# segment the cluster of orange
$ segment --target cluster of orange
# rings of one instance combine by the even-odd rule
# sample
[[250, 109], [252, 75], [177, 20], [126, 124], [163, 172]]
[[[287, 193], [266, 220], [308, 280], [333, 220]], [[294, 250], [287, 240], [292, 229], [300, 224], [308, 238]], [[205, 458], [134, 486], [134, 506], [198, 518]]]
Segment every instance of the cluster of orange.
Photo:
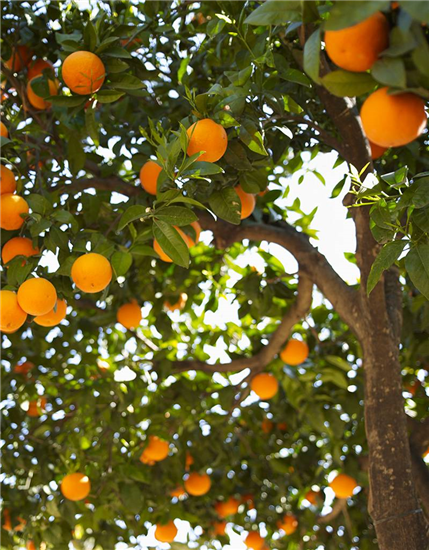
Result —
[[[372, 93], [363, 103], [360, 114], [363, 128], [371, 146], [372, 159], [378, 159], [388, 148], [403, 146], [415, 140], [423, 132], [427, 120], [424, 100], [413, 93], [389, 93], [388, 88], [384, 87]], [[370, 70], [378, 59], [381, 53], [388, 48], [390, 27], [387, 18], [381, 12], [377, 12], [360, 23], [338, 31], [326, 31], [325, 36], [325, 48], [330, 58], [338, 67], [353, 72], [362, 72]]]

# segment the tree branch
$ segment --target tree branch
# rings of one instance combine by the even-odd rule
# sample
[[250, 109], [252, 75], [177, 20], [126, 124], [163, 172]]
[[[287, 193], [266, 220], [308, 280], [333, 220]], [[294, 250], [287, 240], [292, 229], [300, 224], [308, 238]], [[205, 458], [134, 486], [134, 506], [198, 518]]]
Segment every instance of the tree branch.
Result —
[[177, 361], [173, 362], [173, 367], [175, 372], [185, 372], [191, 370], [196, 370], [209, 373], [220, 372], [238, 372], [248, 368], [261, 370], [272, 361], [279, 352], [289, 336], [291, 331], [296, 323], [300, 321], [311, 307], [313, 282], [303, 273], [300, 273], [296, 300], [289, 309], [282, 319], [278, 327], [272, 335], [269, 343], [261, 349], [258, 353], [251, 357], [242, 358], [225, 363], [211, 365], [199, 360], [191, 360]]

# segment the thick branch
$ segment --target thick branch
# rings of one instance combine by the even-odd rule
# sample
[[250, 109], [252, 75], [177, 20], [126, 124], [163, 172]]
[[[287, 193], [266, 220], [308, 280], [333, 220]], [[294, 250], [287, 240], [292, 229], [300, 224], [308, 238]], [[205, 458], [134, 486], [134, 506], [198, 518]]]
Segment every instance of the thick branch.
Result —
[[172, 364], [176, 372], [183, 372], [191, 370], [197, 370], [209, 373], [220, 372], [238, 372], [248, 368], [261, 370], [273, 360], [280, 351], [285, 342], [288, 338], [293, 327], [304, 317], [311, 307], [313, 283], [307, 276], [301, 273], [299, 278], [297, 298], [282, 319], [278, 327], [272, 335], [269, 343], [261, 349], [258, 353], [251, 357], [242, 358], [225, 363], [211, 365], [199, 360], [195, 360], [177, 361]]
[[84, 178], [80, 178], [74, 181], [70, 184], [66, 184], [57, 188], [60, 193], [65, 193], [74, 194], [80, 191], [91, 188], [113, 192], [117, 192], [129, 197], [135, 196], [139, 194], [140, 190], [139, 188], [128, 183], [120, 178], [115, 176], [111, 176], [104, 178], [96, 176], [98, 177]]

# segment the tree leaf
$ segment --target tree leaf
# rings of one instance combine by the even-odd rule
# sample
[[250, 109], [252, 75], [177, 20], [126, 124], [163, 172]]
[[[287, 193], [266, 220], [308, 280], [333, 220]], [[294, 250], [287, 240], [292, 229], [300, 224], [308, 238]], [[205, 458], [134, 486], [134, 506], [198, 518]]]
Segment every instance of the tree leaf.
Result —
[[97, 93], [96, 98], [100, 103], [111, 103], [116, 101], [125, 95], [125, 92], [118, 91], [114, 90], [102, 90]]
[[357, 2], [353, 0], [344, 0], [334, 4], [325, 25], [325, 30], [338, 30], [352, 26], [362, 21], [378, 11], [389, 10], [390, 6], [390, 2], [386, 0], [375, 1], [373, 0], [361, 0]]
[[89, 96], [74, 95], [72, 96], [63, 96], [60, 95], [56, 96], [51, 96], [50, 101], [54, 106], [63, 107], [76, 107], [81, 105], [83, 106], [87, 101]]
[[224, 172], [222, 168], [216, 164], [208, 162], [202, 161], [197, 161], [192, 164], [190, 168], [181, 173], [188, 177], [195, 177], [212, 175]]
[[377, 60], [371, 68], [371, 75], [379, 82], [385, 85], [400, 88], [406, 88], [406, 74], [404, 62], [402, 59], [396, 58], [389, 58], [388, 57]]
[[193, 211], [188, 208], [184, 207], [176, 206], [168, 206], [154, 212], [155, 218], [162, 220], [172, 225], [183, 226], [191, 224], [193, 222], [198, 220], [198, 218]]
[[393, 241], [388, 243], [382, 248], [371, 267], [367, 282], [367, 294], [369, 295], [380, 279], [383, 272], [391, 267], [396, 260], [398, 259], [407, 243], [404, 239], [397, 241]]
[[301, 21], [301, 4], [299, 1], [277, 0], [268, 0], [255, 10], [246, 18], [245, 23], [252, 25], [275, 25], [288, 23], [292, 22]]
[[306, 73], [317, 83], [320, 81], [319, 73], [320, 67], [321, 34], [320, 28], [313, 32], [309, 39], [305, 42], [303, 60], [303, 66]]
[[213, 212], [220, 218], [238, 226], [241, 220], [241, 204], [237, 193], [231, 188], [224, 188], [212, 194], [209, 199], [209, 205]]
[[139, 205], [133, 205], [128, 208], [122, 215], [118, 224], [117, 230], [120, 231], [129, 223], [138, 219], [148, 217], [149, 214], [147, 206]]
[[81, 143], [79, 136], [76, 134], [71, 134], [68, 144], [68, 158], [70, 169], [73, 174], [77, 174], [83, 167], [85, 163], [86, 156]]
[[99, 144], [99, 139], [98, 126], [95, 119], [95, 111], [92, 107], [88, 107], [85, 112], [85, 120], [86, 128], [88, 135], [92, 140], [97, 147]]
[[377, 84], [370, 74], [366, 73], [355, 73], [342, 70], [337, 70], [329, 73], [322, 78], [321, 81], [324, 87], [335, 96], [342, 97], [355, 97], [372, 91]]
[[189, 264], [189, 249], [182, 237], [174, 227], [161, 220], [154, 219], [153, 232], [155, 238], [158, 242], [164, 252], [177, 264], [183, 267], [187, 268]]
[[120, 252], [118, 251], [113, 254], [111, 258], [111, 265], [116, 277], [117, 278], [126, 274], [132, 264], [133, 258], [131, 253], [127, 252]]
[[429, 243], [421, 243], [412, 248], [405, 258], [405, 267], [409, 275], [411, 280], [418, 290], [429, 300]]

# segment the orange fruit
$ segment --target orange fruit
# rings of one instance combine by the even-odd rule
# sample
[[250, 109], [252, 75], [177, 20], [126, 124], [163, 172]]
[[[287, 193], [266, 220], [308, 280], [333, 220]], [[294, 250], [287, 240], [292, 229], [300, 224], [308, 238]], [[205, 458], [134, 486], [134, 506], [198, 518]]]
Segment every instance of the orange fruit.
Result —
[[128, 329], [136, 328], [139, 326], [142, 319], [141, 308], [135, 300], [131, 302], [123, 305], [118, 309], [117, 314], [117, 322], [121, 324]]
[[39, 325], [45, 327], [52, 327], [57, 325], [66, 317], [67, 304], [65, 300], [58, 299], [54, 308], [52, 308], [47, 314], [37, 316], [34, 318], [34, 322]]
[[281, 351], [280, 356], [281, 360], [286, 364], [293, 366], [297, 366], [304, 362], [307, 358], [309, 353], [309, 349], [307, 344], [300, 340], [294, 339], [290, 339], [283, 350]]
[[352, 496], [354, 490], [358, 485], [355, 479], [345, 474], [339, 474], [328, 484], [338, 498], [348, 498]]
[[140, 179], [141, 185], [145, 190], [148, 194], [157, 195], [157, 183], [158, 177], [162, 170], [162, 167], [155, 162], [149, 159], [142, 167], [140, 171]]
[[167, 299], [164, 303], [164, 307], [169, 310], [171, 311], [180, 310], [184, 307], [188, 298], [187, 294], [182, 292], [176, 302], [172, 303], [169, 301]]
[[43, 71], [47, 69], [54, 70], [53, 64], [50, 61], [42, 59], [35, 59], [29, 64], [27, 72], [27, 80], [30, 81], [34, 78], [43, 74]]
[[363, 103], [360, 114], [365, 134], [371, 142], [383, 147], [397, 147], [405, 145], [415, 140], [425, 129], [427, 120], [424, 100], [412, 93], [403, 93], [394, 95], [388, 94], [388, 87], [379, 89], [370, 95]]
[[366, 71], [371, 68], [378, 58], [382, 51], [388, 47], [389, 43], [389, 24], [385, 16], [381, 12], [377, 12], [371, 16], [358, 24], [339, 30], [325, 32], [325, 49], [331, 60], [339, 67], [346, 70], [354, 72], [361, 72]]
[[209, 475], [205, 474], [200, 474], [195, 472], [190, 474], [184, 483], [187, 493], [194, 496], [200, 496], [206, 494], [210, 489], [211, 485], [211, 481]]
[[0, 133], [1, 137], [9, 138], [8, 137], [8, 131], [5, 125], [1, 120], [0, 122]]
[[28, 65], [31, 59], [33, 54], [29, 48], [25, 45], [18, 45], [12, 52], [12, 56], [5, 62], [5, 66], [14, 73], [19, 71]]
[[[23, 237], [14, 237], [5, 243], [2, 249], [1, 255], [3, 263], [6, 264], [10, 261], [17, 256], [21, 256], [30, 257], [39, 254], [40, 250], [36, 247], [33, 247], [33, 243], [30, 239]], [[22, 266], [26, 265], [25, 264], [25, 260], [22, 261]]]
[[28, 541], [26, 546], [26, 550], [36, 550], [36, 547], [33, 541]]
[[141, 455], [139, 459], [142, 463], [146, 465], [153, 466], [155, 463], [155, 461], [150, 459], [149, 458], [147, 455], [145, 450], [144, 450]]
[[76, 51], [68, 56], [64, 61], [62, 67], [62, 77], [68, 88], [72, 91], [78, 94], [83, 95], [91, 94], [98, 91], [102, 86], [104, 82], [106, 73], [104, 64], [98, 56], [88, 51]]
[[9, 510], [5, 508], [3, 511], [4, 521], [3, 519], [4, 522], [2, 526], [4, 530], [8, 531], [12, 531], [12, 525], [11, 521], [10, 514]]
[[[31, 85], [32, 81], [27, 82], [27, 96], [30, 103], [35, 109], [42, 110], [46, 110], [51, 107], [51, 103], [45, 99], [37, 95], [34, 91]], [[53, 96], [58, 94], [59, 82], [55, 80], [48, 79], [49, 95]]]
[[77, 288], [86, 293], [96, 293], [105, 289], [111, 281], [112, 277], [112, 269], [109, 260], [105, 257], [96, 253], [88, 253], [79, 257], [73, 264], [71, 271], [71, 277]]
[[155, 532], [155, 537], [159, 542], [168, 543], [173, 542], [177, 534], [178, 530], [175, 525], [173, 519], [164, 525], [157, 525]]
[[317, 501], [320, 497], [320, 491], [309, 490], [305, 495], [305, 497], [304, 497], [308, 502], [314, 506], [318, 505], [317, 504]]
[[12, 333], [19, 329], [25, 322], [27, 318], [27, 313], [20, 307], [16, 293], [9, 290], [0, 290], [0, 330], [7, 333]]
[[8, 192], [0, 196], [0, 228], [7, 230], [17, 230], [24, 224], [24, 218], [20, 215], [29, 213], [29, 207], [26, 201], [21, 197]]
[[213, 529], [214, 535], [220, 536], [224, 536], [226, 533], [226, 529], [227, 523], [223, 521], [224, 522], [217, 522], [213, 523]]
[[388, 149], [387, 147], [383, 147], [371, 142], [369, 142], [370, 147], [371, 151], [371, 160], [375, 160], [381, 157]]
[[185, 468], [187, 472], [194, 463], [194, 459], [190, 452], [187, 452], [186, 455], [185, 464]]
[[189, 139], [187, 151], [189, 157], [201, 151], [205, 151], [198, 157], [198, 161], [217, 162], [225, 153], [227, 148], [228, 140], [226, 132], [223, 126], [210, 119], [202, 119], [188, 127], [187, 134]]
[[241, 204], [241, 219], [245, 219], [249, 217], [253, 212], [255, 208], [256, 202], [255, 195], [244, 192], [239, 184], [234, 189], [240, 200]]
[[150, 436], [148, 445], [145, 449], [145, 455], [148, 459], [156, 462], [164, 460], [168, 456], [169, 450], [169, 446], [168, 442], [156, 436]]
[[267, 434], [271, 433], [274, 427], [274, 423], [270, 420], [266, 418], [262, 421], [261, 425], [262, 431]]
[[291, 535], [297, 530], [298, 524], [297, 518], [292, 514], [288, 513], [286, 514], [285, 514], [282, 520], [278, 522], [278, 528], [284, 531], [286, 535]]
[[259, 398], [265, 400], [270, 399], [276, 395], [278, 391], [278, 382], [276, 378], [271, 374], [267, 373], [262, 373], [257, 375], [252, 379], [251, 384], [251, 389], [257, 394]]
[[238, 500], [233, 497], [231, 497], [224, 501], [217, 502], [215, 505], [215, 509], [217, 514], [220, 518], [225, 518], [229, 516], [237, 513], [240, 504]]
[[250, 531], [252, 532], [249, 532], [244, 542], [248, 548], [252, 548], [254, 550], [260, 550], [263, 548], [264, 544], [264, 540], [260, 535], [259, 533], [255, 531]]
[[69, 474], [64, 477], [60, 485], [61, 493], [62, 491], [63, 496], [69, 500], [76, 501], [82, 500], [87, 497], [90, 492], [91, 488], [91, 484], [89, 478], [84, 474], [76, 472], [76, 473]]
[[10, 193], [9, 194], [16, 192], [16, 180], [14, 175], [12, 171], [1, 164], [0, 169], [0, 194]]
[[41, 416], [44, 412], [46, 405], [47, 402], [46, 398], [42, 397], [36, 400], [32, 401], [29, 402], [29, 407], [27, 411], [27, 414], [31, 417], [36, 417]]
[[392, 2], [391, 3], [391, 9], [394, 10], [399, 8], [399, 3], [398, 1], [394, 1]]
[[[160, 245], [156, 239], [154, 239], [153, 246], [154, 249], [160, 258], [162, 260], [169, 263], [173, 263], [170, 257], [163, 251]], [[188, 247], [189, 248], [192, 246], [193, 242], [190, 237], [183, 232], [179, 227], [175, 226], [172, 226], [176, 229], [183, 239]]]
[[57, 294], [55, 288], [51, 282], [43, 278], [33, 278], [27, 280], [23, 283], [20, 286], [17, 293], [18, 302], [21, 308], [28, 314], [36, 316], [46, 314], [54, 308], [57, 301]]
[[195, 240], [189, 235], [187, 235], [188, 239], [190, 243], [190, 247], [195, 246], [199, 241], [200, 234], [201, 232], [201, 228], [200, 224], [196, 221], [190, 224], [193, 228], [195, 232]]
[[247, 505], [248, 510], [255, 509], [254, 501], [254, 497], [253, 494], [244, 494], [243, 496], [242, 494], [241, 501], [242, 503]]
[[171, 497], [180, 498], [186, 496], [186, 493], [182, 486], [180, 486], [170, 491], [170, 495]]
[[28, 361], [16, 365], [13, 369], [15, 373], [27, 375], [35, 366], [32, 362]]

